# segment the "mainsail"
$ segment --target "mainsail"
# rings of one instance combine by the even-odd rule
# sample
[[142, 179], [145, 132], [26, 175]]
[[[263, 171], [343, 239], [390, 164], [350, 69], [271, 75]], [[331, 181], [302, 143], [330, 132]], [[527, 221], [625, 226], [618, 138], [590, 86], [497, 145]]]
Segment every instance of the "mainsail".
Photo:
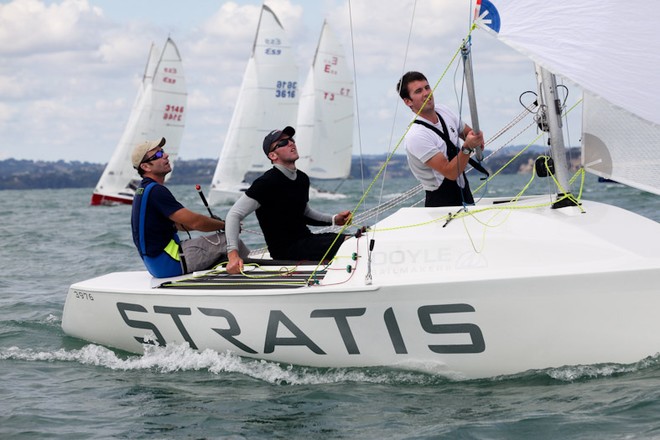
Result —
[[131, 162], [131, 153], [134, 146], [144, 140], [165, 137], [167, 141], [166, 149], [173, 167], [179, 150], [185, 122], [185, 111], [187, 94], [181, 57], [174, 42], [168, 37], [162, 52], [152, 44], [142, 81], [127, 124], [118, 144], [95, 189], [91, 201], [91, 205], [130, 204], [140, 178]]
[[296, 129], [297, 146], [300, 157], [296, 165], [314, 179], [343, 179], [349, 176], [352, 154], [354, 112], [353, 105], [354, 92], [352, 75], [342, 47], [327, 22], [324, 22], [313, 62], [301, 93]]
[[538, 2], [514, 2], [503, 0], [480, 0], [478, 4], [479, 26], [493, 32], [500, 40], [526, 55], [536, 63], [580, 86], [584, 90], [582, 140], [582, 162], [588, 172], [660, 195], [660, 157], [657, 152], [660, 141], [660, 100], [651, 91], [657, 80], [657, 73], [660, 69], [660, 27], [646, 24], [655, 22], [654, 17], [660, 20], [660, 12], [655, 4], [643, 0], [602, 2], [597, 0]]
[[244, 181], [245, 174], [249, 171], [264, 172], [272, 166], [262, 150], [262, 142], [266, 134], [274, 129], [280, 129], [295, 123], [298, 104], [298, 92], [297, 88], [298, 72], [293, 53], [282, 25], [272, 10], [268, 6], [263, 5], [251, 55], [244, 76], [239, 96], [212, 181], [209, 201], [214, 204], [235, 201], [247, 186]]

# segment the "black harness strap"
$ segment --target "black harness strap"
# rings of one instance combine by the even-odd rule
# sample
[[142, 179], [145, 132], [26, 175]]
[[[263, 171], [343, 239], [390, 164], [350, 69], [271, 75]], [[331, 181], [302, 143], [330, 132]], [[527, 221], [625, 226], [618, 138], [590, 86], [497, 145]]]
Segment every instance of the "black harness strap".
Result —
[[[419, 119], [415, 119], [414, 123], [422, 125], [430, 129], [440, 136], [441, 139], [443, 139], [447, 146], [447, 157], [450, 162], [459, 152], [458, 148], [451, 140], [447, 132], [447, 127], [445, 122], [438, 112], [437, 115], [442, 125], [444, 132], [440, 131], [439, 129], [428, 123]], [[482, 178], [482, 181], [489, 176], [489, 172], [478, 162], [471, 158], [470, 158], [468, 163], [475, 169], [485, 175], [486, 177]]]

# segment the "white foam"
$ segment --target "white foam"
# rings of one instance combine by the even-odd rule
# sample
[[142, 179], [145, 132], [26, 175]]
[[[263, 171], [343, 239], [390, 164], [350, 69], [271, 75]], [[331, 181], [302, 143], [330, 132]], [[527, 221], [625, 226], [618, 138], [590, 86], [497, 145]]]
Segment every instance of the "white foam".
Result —
[[567, 366], [559, 368], [547, 370], [548, 375], [554, 379], [570, 382], [582, 379], [605, 377], [609, 377], [614, 375], [634, 372], [651, 367], [657, 366], [660, 362], [660, 355], [646, 358], [632, 364], [609, 364], [589, 365]]
[[99, 345], [89, 344], [77, 350], [38, 351], [16, 347], [0, 349], [0, 359], [10, 359], [30, 361], [56, 361], [73, 362], [124, 371], [148, 369], [165, 373], [206, 370], [214, 374], [233, 373], [241, 374], [271, 383], [280, 384], [299, 385], [356, 382], [367, 383], [418, 383], [428, 381], [429, 377], [425, 374], [402, 371], [395, 371], [360, 369], [322, 369], [299, 367], [261, 360], [242, 358], [230, 352], [220, 353], [211, 350], [197, 351], [192, 349], [187, 345], [169, 345], [165, 347], [146, 345], [144, 355], [128, 355], [124, 358], [117, 355], [114, 351]]
[[[118, 356], [114, 351], [102, 346], [89, 344], [77, 350], [38, 351], [16, 347], [12, 347], [0, 349], [0, 360], [51, 361], [76, 362], [80, 364], [97, 366], [119, 371], [146, 370], [158, 371], [165, 374], [182, 371], [196, 371], [205, 370], [214, 374], [235, 373], [276, 384], [291, 385], [305, 385], [352, 382], [367, 383], [407, 383], [422, 384], [444, 379], [436, 374], [428, 373], [378, 368], [326, 369], [299, 367], [262, 360], [243, 358], [231, 352], [220, 353], [211, 350], [197, 351], [184, 344], [161, 347], [146, 344], [144, 355]], [[567, 382], [634, 372], [660, 364], [660, 354], [629, 365], [612, 364], [569, 366], [542, 371], [554, 379]]]

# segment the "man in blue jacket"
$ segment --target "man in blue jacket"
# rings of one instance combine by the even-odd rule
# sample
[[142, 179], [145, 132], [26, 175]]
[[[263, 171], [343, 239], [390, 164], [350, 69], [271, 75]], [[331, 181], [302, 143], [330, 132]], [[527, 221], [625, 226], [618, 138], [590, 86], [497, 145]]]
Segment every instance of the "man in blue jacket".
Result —
[[[133, 199], [131, 223], [132, 227], [133, 240], [149, 272], [154, 276], [159, 278], [176, 276], [191, 272], [209, 269], [227, 258], [226, 240], [224, 232], [225, 224], [222, 220], [199, 214], [188, 209], [179, 203], [164, 184], [165, 176], [172, 171], [167, 154], [163, 148], [167, 140], [163, 139], [144, 142], [136, 146], [132, 153], [132, 164], [143, 179]], [[180, 231], [195, 230], [205, 232], [216, 231], [213, 235], [202, 236], [181, 241], [176, 233]], [[244, 258], [248, 256], [249, 250], [240, 239], [237, 245], [239, 254]]]

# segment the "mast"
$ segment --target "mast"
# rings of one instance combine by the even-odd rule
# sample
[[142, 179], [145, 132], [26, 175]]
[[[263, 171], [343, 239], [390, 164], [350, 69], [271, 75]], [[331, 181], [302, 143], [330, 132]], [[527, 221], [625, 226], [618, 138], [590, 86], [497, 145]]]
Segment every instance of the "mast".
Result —
[[[560, 100], [557, 93], [556, 79], [554, 74], [537, 64], [535, 64], [537, 78], [537, 82], [539, 89], [539, 103], [541, 110], [541, 128], [549, 133], [549, 141], [551, 154], [554, 164], [554, 170], [552, 170], [558, 182], [563, 189], [570, 193], [568, 167], [566, 159], [566, 151], [562, 131], [561, 112], [562, 108]], [[567, 206], [573, 206], [574, 202], [569, 199], [564, 199], [553, 204], [553, 208], [559, 208]], [[557, 196], [558, 199], [562, 198], [565, 194], [559, 193]]]
[[[461, 53], [464, 64], [464, 74], [468, 98], [471, 115], [472, 128], [475, 134], [479, 134], [480, 130], [479, 125], [478, 115], [475, 92], [473, 71], [471, 57], [471, 42], [469, 37], [468, 40], [464, 41], [461, 49]], [[480, 163], [483, 159], [483, 153], [481, 148], [477, 147], [475, 150], [475, 157]]]

